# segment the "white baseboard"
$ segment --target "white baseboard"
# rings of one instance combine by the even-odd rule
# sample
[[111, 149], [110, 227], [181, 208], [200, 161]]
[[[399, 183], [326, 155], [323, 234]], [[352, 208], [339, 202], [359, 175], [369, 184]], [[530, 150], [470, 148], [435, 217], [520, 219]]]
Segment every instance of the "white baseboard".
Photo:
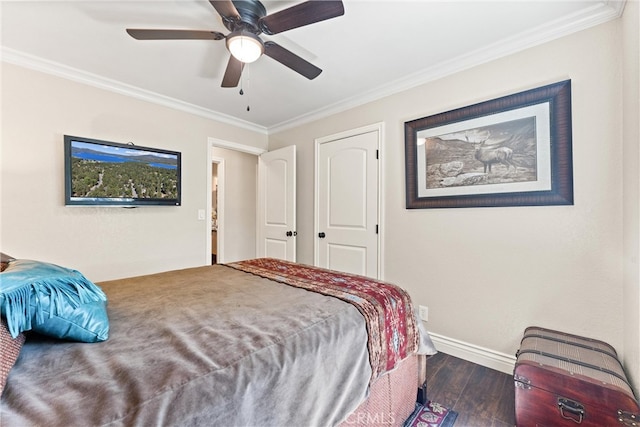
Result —
[[437, 349], [437, 350], [455, 357], [469, 361], [511, 375], [515, 365], [516, 357], [514, 356], [492, 350], [430, 332], [429, 334]]

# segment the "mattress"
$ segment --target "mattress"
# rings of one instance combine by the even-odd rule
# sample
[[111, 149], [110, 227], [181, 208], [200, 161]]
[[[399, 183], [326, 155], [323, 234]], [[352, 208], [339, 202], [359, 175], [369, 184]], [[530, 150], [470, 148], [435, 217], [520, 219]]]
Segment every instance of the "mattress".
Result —
[[51, 426], [134, 426], [162, 425], [281, 426], [297, 425], [332, 426], [343, 422], [367, 397], [372, 376], [368, 347], [369, 336], [363, 316], [355, 306], [337, 298], [295, 287], [222, 265], [214, 265], [99, 283], [109, 299], [110, 338], [104, 342], [87, 344], [58, 341], [30, 334], [10, 375], [0, 403], [0, 423], [4, 426], [44, 425]]

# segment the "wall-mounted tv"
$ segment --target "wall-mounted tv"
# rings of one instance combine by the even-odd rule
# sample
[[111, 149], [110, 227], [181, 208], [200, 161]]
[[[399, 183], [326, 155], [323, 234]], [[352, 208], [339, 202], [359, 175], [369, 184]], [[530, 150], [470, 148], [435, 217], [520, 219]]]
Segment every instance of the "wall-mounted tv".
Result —
[[83, 205], [122, 206], [126, 207], [160, 205], [179, 206], [181, 202], [181, 153], [173, 151], [64, 135], [65, 174], [65, 205]]

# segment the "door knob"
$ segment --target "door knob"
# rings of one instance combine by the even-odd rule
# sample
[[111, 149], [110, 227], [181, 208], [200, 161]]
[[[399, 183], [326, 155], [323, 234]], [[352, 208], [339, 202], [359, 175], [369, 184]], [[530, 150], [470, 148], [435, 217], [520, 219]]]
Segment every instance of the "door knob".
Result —
[[324, 232], [320, 232], [318, 235], [319, 238], [325, 238], [326, 236]]
[[291, 231], [287, 231], [286, 234], [287, 237], [289, 237], [293, 236], [293, 232]]

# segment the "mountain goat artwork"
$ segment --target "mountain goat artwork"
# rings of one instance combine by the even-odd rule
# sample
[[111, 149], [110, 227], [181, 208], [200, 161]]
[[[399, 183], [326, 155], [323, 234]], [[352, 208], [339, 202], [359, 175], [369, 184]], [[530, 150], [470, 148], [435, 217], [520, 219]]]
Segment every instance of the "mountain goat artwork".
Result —
[[487, 140], [487, 139], [479, 143], [475, 144], [475, 158], [484, 164], [484, 173], [491, 173], [492, 164], [500, 163], [506, 166], [508, 171], [511, 166], [517, 171], [517, 167], [513, 162], [513, 150], [507, 147], [502, 146], [497, 148], [489, 148], [484, 146]]

